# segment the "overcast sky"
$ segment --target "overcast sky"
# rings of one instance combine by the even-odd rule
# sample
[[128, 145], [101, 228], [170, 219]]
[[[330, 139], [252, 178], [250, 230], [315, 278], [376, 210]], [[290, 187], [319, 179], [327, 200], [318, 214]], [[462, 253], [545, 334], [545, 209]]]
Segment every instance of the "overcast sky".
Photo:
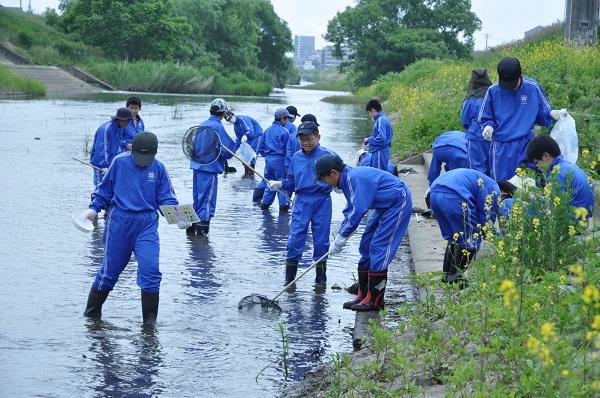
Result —
[[[564, 20], [565, 0], [472, 0], [472, 9], [482, 22], [482, 30], [475, 34], [475, 49], [480, 50], [485, 48], [485, 34], [489, 34], [487, 43], [491, 46], [522, 38], [524, 32], [539, 25], [547, 25], [559, 20]], [[316, 37], [316, 47], [320, 48], [326, 44], [322, 37], [326, 31], [327, 23], [337, 12], [355, 4], [355, 0], [271, 0], [278, 15], [288, 22], [293, 35], [307, 35]], [[58, 8], [59, 0], [31, 0], [32, 7], [35, 12], [43, 12], [46, 7]], [[0, 0], [0, 4], [7, 6], [19, 6], [19, 0]], [[24, 9], [28, 4], [29, 0], [23, 0]]]

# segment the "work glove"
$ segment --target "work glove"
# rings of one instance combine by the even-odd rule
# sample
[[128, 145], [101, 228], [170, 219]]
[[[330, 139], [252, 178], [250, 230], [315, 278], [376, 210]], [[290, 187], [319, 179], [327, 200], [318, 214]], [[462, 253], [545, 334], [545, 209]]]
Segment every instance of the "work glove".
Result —
[[495, 129], [491, 126], [486, 126], [483, 130], [482, 135], [485, 140], [490, 141], [491, 141], [494, 130]]
[[281, 181], [269, 180], [271, 181], [268, 181], [267, 185], [270, 191], [277, 191], [281, 189], [282, 189], [283, 185]]
[[568, 114], [567, 110], [564, 107], [563, 109], [557, 110], [551, 110], [550, 115], [554, 120], [558, 120], [562, 117], [566, 117]]
[[95, 221], [95, 220], [97, 217], [97, 212], [93, 209], [89, 208], [84, 212], [85, 218], [86, 218], [91, 221]]
[[329, 249], [329, 253], [330, 255], [334, 255], [340, 252], [345, 245], [348, 239], [348, 238], [342, 236], [338, 233], [335, 238], [333, 242], [331, 244]]
[[178, 222], [177, 225], [179, 229], [186, 229], [193, 225], [193, 224], [186, 220], [182, 220]]
[[245, 134], [243, 137], [242, 135], [241, 141], [242, 143], [246, 143], [248, 140], [248, 138]]

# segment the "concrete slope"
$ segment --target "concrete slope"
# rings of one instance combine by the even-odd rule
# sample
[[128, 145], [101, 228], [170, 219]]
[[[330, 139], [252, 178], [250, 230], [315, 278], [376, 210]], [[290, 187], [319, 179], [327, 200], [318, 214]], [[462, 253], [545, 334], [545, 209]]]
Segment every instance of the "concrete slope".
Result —
[[57, 97], [74, 96], [93, 93], [100, 92], [101, 90], [86, 83], [81, 80], [76, 78], [62, 69], [52, 66], [24, 65], [8, 65], [8, 67], [16, 73], [27, 78], [41, 81], [47, 86], [47, 97]]

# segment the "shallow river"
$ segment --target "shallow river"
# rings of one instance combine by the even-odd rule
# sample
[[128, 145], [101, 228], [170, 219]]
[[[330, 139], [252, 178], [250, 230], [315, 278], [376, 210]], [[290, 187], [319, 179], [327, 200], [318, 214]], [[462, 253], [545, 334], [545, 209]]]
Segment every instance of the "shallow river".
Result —
[[[358, 257], [358, 233], [341, 255], [328, 262], [328, 282], [326, 292], [315, 290], [313, 272], [298, 282], [296, 291], [279, 298], [284, 312], [278, 316], [254, 310], [238, 311], [237, 302], [248, 293], [261, 293], [271, 297], [283, 286], [286, 245], [290, 217], [273, 206], [271, 211], [262, 211], [251, 203], [251, 196], [258, 179], [242, 178], [243, 166], [233, 159], [237, 173], [219, 177], [217, 210], [208, 239], [188, 237], [175, 226], [160, 222], [162, 284], [157, 330], [152, 333], [142, 332], [140, 294], [136, 282], [136, 264], [133, 258], [103, 307], [103, 322], [91, 322], [82, 316], [89, 289], [103, 255], [101, 241], [104, 219], [92, 234], [81, 233], [72, 226], [69, 214], [86, 209], [92, 187], [92, 170], [70, 159], [90, 157], [83, 154], [86, 140], [91, 140], [97, 127], [126, 102], [127, 94], [110, 93], [74, 100], [0, 100], [0, 272], [0, 396], [77, 397], [81, 396], [276, 397], [315, 366], [329, 362], [336, 352], [351, 352], [354, 314], [340, 307], [352, 296], [331, 286], [350, 286]], [[288, 88], [265, 98], [225, 97], [236, 113], [255, 117], [266, 129], [276, 108], [294, 104], [301, 114], [315, 113], [321, 125], [321, 144], [339, 153], [350, 164], [360, 143], [371, 127], [362, 106], [328, 104], [318, 100], [331, 93]], [[158, 158], [166, 165], [181, 203], [192, 203], [192, 174], [181, 150], [181, 137], [188, 127], [207, 119], [210, 96], [141, 95], [144, 102], [141, 113], [147, 129], [159, 135]], [[286, 381], [282, 360], [280, 321], [289, 341], [289, 373]], [[343, 196], [334, 194], [333, 233], [342, 219]], [[405, 243], [401, 248], [403, 260], [393, 266], [408, 273], [410, 260]], [[407, 294], [397, 280], [390, 288], [400, 301]], [[309, 238], [303, 264], [309, 265], [312, 249]], [[227, 131], [233, 136], [233, 128], [225, 122]]]

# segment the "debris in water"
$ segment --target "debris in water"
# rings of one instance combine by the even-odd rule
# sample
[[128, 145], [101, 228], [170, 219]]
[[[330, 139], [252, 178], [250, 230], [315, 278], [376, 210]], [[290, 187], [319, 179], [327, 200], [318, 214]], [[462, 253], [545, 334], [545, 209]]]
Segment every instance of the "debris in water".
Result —
[[331, 286], [331, 289], [334, 290], [342, 290], [342, 289], [339, 285], [335, 284]]
[[39, 137], [34, 137], [34, 140], [41, 140], [41, 138]]

